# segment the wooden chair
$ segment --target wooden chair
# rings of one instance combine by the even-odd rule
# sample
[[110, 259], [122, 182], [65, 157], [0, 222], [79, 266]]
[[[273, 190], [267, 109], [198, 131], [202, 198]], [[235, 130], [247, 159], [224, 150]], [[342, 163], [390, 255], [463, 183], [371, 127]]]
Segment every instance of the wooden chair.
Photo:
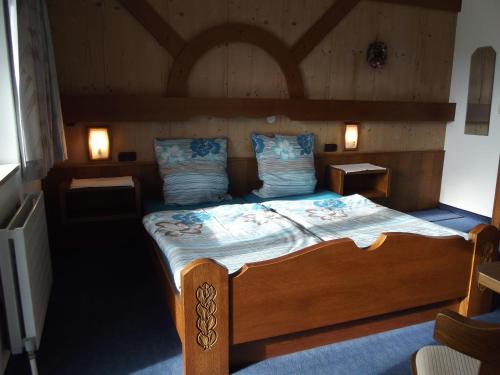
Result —
[[500, 374], [500, 324], [493, 324], [469, 319], [449, 310], [437, 315], [434, 334], [434, 338], [446, 346], [427, 346], [417, 351], [412, 358], [413, 375], [446, 375], [450, 374], [456, 375], [477, 374], [481, 375]]

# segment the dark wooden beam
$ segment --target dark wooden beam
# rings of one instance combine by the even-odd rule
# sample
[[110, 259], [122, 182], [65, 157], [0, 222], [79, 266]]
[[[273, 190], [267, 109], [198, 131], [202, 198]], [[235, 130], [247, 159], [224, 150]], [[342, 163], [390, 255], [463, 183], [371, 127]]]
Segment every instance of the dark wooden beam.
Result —
[[319, 43], [323, 38], [339, 24], [342, 20], [361, 0], [337, 0], [306, 32], [292, 47], [292, 52], [297, 62], [302, 61]]
[[344, 121], [348, 120], [367, 121], [395, 121], [406, 122], [410, 121], [421, 122], [429, 121], [442, 122], [453, 121], [455, 116], [455, 103], [430, 103], [373, 101], [329, 100], [288, 99], [214, 98], [178, 98], [154, 96], [98, 96], [62, 96], [62, 104], [64, 121], [69, 124], [80, 122], [137, 122], [160, 121], [184, 121], [197, 116], [209, 116], [225, 118], [241, 117], [256, 118], [262, 118], [275, 115], [284, 115], [293, 120], [312, 121]]
[[456, 12], [460, 12], [462, 5], [462, 0], [374, 0], [377, 1], [406, 5], [426, 8], [445, 11]]
[[185, 42], [181, 36], [166, 22], [161, 17], [151, 5], [146, 0], [119, 0], [120, 2], [128, 11], [158, 42], [162, 46], [175, 58], [182, 50], [184, 48]]

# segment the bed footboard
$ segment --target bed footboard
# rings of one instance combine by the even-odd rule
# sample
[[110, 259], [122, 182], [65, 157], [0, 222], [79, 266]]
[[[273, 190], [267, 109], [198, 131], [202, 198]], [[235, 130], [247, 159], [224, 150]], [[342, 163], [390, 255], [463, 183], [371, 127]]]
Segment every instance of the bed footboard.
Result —
[[181, 273], [181, 298], [183, 309], [184, 321], [182, 346], [184, 370], [185, 374], [223, 375], [229, 373], [229, 329], [228, 272], [226, 268], [209, 259], [199, 259], [189, 264]]
[[[470, 316], [486, 312], [490, 308], [491, 293], [478, 287], [477, 265], [497, 259], [500, 233], [494, 226], [479, 225], [470, 232], [470, 242], [458, 236], [436, 238], [402, 233], [383, 234], [369, 249], [359, 249], [351, 239], [341, 239], [322, 243], [285, 256], [267, 261], [244, 265], [236, 274], [228, 275], [227, 269], [210, 259], [200, 259], [189, 264], [181, 273], [181, 310], [183, 316], [180, 335], [182, 339], [184, 374], [224, 375], [229, 373], [231, 348], [246, 347], [266, 341], [257, 354], [233, 352], [232, 362], [249, 363], [245, 359], [266, 358], [312, 346], [314, 342], [321, 344], [321, 333], [302, 346], [294, 344], [295, 340], [307, 340], [303, 334], [327, 327], [335, 335], [353, 337], [349, 331], [365, 326], [376, 326], [378, 317], [389, 317], [394, 324], [418, 322], [420, 318], [433, 319], [425, 311], [435, 311], [442, 304], [453, 306], [464, 315]], [[379, 321], [385, 331], [392, 325]]]

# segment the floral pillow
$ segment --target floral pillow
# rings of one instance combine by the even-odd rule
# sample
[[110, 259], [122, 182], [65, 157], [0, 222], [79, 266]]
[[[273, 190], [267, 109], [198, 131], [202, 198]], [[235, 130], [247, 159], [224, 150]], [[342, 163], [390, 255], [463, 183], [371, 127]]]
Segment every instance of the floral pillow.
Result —
[[163, 140], [155, 139], [154, 144], [156, 157], [159, 167], [160, 174], [163, 180], [163, 191], [165, 203], [182, 205], [221, 201], [230, 198], [228, 194], [228, 179], [226, 170], [227, 162], [227, 139], [177, 139]]
[[277, 135], [270, 137], [253, 133], [252, 136], [252, 143], [258, 165], [258, 174], [263, 183], [262, 188], [253, 191], [254, 194], [262, 198], [270, 198], [295, 195], [309, 194], [314, 192], [317, 181], [315, 176], [314, 159], [314, 134], [307, 133], [296, 136], [289, 136]]

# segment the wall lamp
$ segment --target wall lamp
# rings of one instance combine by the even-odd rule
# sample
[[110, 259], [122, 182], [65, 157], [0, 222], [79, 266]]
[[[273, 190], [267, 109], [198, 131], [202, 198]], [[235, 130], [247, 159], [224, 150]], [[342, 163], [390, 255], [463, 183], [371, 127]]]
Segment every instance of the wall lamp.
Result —
[[93, 126], [87, 128], [88, 144], [88, 152], [89, 160], [96, 161], [111, 160], [110, 146], [109, 129], [107, 126]]
[[347, 122], [349, 123], [345, 123], [344, 144], [344, 151], [355, 151], [358, 149], [359, 143], [359, 123], [353, 122]]

